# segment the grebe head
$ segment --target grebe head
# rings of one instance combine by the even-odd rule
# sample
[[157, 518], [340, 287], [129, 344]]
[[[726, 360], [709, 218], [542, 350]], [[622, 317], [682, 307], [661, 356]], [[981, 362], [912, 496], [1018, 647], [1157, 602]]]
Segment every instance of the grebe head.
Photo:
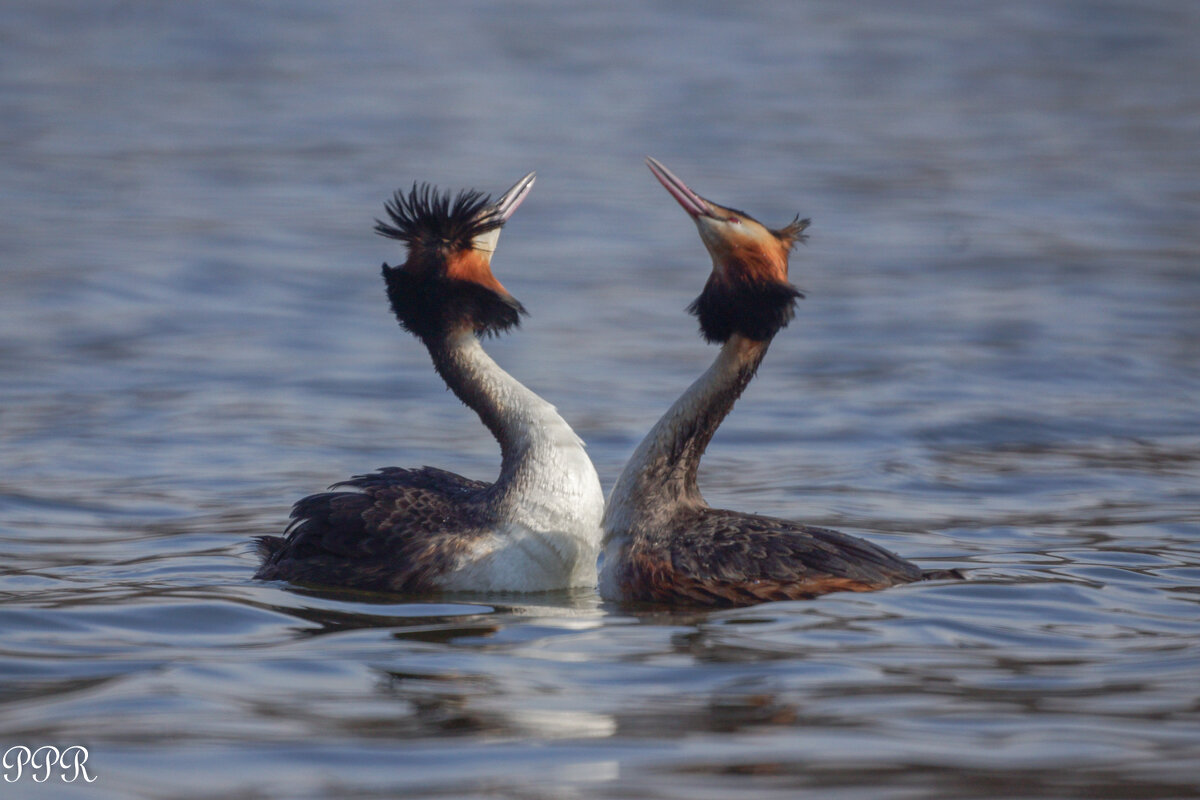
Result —
[[383, 272], [393, 310], [403, 328], [426, 340], [469, 329], [480, 335], [500, 333], [519, 324], [524, 308], [493, 275], [490, 264], [502, 227], [528, 194], [536, 177], [531, 171], [495, 201], [476, 190], [462, 190], [453, 199], [428, 184], [414, 184], [409, 192], [397, 191], [385, 207], [390, 222], [376, 221], [375, 230], [380, 234], [406, 243], [409, 255], [403, 266], [391, 267], [384, 263]]
[[647, 165], [659, 181], [693, 219], [712, 259], [713, 269], [703, 292], [688, 308], [698, 317], [702, 334], [709, 341], [724, 342], [735, 333], [759, 341], [768, 340], [793, 317], [796, 299], [804, 296], [788, 282], [788, 261], [792, 246], [807, 239], [804, 232], [811, 220], [797, 218], [780, 229], [769, 229], [745, 212], [718, 205], [699, 196], [657, 160], [647, 157]]

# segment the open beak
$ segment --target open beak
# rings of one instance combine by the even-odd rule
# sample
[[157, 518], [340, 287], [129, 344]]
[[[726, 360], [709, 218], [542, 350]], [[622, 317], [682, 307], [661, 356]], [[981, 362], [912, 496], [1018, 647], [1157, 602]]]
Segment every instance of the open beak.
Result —
[[530, 172], [524, 176], [501, 196], [494, 205], [494, 214], [501, 222], [506, 221], [523, 201], [531, 189], [536, 177], [536, 172]]
[[647, 157], [646, 162], [650, 170], [664, 187], [693, 218], [717, 216], [709, 203], [693, 191], [663, 165], [652, 157]]

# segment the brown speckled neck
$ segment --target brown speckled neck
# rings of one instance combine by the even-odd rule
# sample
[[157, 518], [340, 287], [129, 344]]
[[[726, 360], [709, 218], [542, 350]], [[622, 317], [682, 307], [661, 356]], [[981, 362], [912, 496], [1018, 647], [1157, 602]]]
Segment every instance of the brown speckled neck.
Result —
[[643, 519], [662, 519], [671, 515], [681, 506], [693, 507], [706, 505], [697, 485], [697, 474], [701, 458], [717, 429], [753, 377], [766, 354], [769, 342], [752, 340], [735, 334], [723, 345], [717, 358], [707, 371], [672, 405], [637, 448], [613, 489], [606, 518], [606, 529], [623, 527], [620, 517]]

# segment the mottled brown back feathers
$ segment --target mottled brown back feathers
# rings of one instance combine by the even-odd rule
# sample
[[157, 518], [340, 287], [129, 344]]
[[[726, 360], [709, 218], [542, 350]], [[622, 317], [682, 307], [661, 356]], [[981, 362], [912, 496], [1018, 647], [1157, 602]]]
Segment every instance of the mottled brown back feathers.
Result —
[[402, 593], [428, 593], [436, 590], [440, 576], [454, 568], [462, 556], [490, 527], [479, 498], [490, 485], [430, 467], [412, 470], [391, 467], [346, 481], [331, 488], [350, 487], [356, 491], [333, 491], [312, 495], [297, 502], [292, 509], [292, 522], [285, 537], [259, 537], [259, 551], [264, 560], [255, 578], [284, 580], [304, 584], [338, 586]]
[[660, 536], [652, 532], [630, 538], [617, 559], [621, 564], [617, 578], [626, 599], [639, 602], [701, 606], [740, 606], [770, 601], [808, 599], [834, 591], [870, 591], [924, 579], [919, 567], [865, 540], [835, 531], [771, 518], [703, 507], [688, 510], [666, 525]]

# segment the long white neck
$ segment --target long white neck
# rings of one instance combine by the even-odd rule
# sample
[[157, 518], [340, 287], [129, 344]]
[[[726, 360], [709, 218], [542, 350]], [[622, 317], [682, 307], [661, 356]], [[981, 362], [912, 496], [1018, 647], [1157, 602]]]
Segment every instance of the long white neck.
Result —
[[604, 501], [597, 474], [581, 440], [551, 405], [499, 367], [484, 351], [477, 336], [465, 330], [427, 343], [436, 370], [459, 399], [478, 414], [500, 445], [502, 460], [500, 475], [490, 490], [491, 506], [503, 521], [519, 523], [540, 530], [569, 530], [598, 525]]
[[723, 344], [718, 356], [708, 370], [687, 389], [654, 426], [636, 449], [618, 479], [610, 495], [604, 519], [605, 538], [624, 534], [637, 525], [649, 525], [666, 518], [681, 505], [705, 505], [697, 484], [697, 473], [701, 457], [716, 431], [754, 375], [766, 352], [769, 342], [754, 341], [736, 334]]

